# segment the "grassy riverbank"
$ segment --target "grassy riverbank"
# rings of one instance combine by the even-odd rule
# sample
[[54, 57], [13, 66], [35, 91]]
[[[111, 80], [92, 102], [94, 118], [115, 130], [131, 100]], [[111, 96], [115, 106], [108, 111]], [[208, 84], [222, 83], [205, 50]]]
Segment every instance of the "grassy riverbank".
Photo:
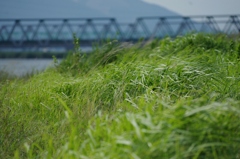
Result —
[[95, 49], [92, 54], [84, 55], [74, 52], [59, 64], [56, 59], [52, 60], [58, 67], [50, 68], [44, 72], [24, 79], [13, 79], [1, 78], [0, 91], [0, 158], [81, 158], [85, 159], [114, 158], [131, 158], [135, 159], [142, 158], [159, 158], [164, 159], [195, 158], [236, 159], [240, 158], [240, 41], [233, 41], [221, 36], [195, 35], [184, 36], [173, 40], [167, 39], [152, 42], [143, 47], [138, 45], [130, 46], [126, 44], [118, 45], [111, 43], [100, 49]]

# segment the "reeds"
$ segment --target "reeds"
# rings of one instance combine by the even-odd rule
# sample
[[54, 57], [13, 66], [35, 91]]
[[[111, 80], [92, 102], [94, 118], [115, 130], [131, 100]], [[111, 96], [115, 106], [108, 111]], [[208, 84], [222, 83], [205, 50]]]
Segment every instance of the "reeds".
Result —
[[240, 91], [240, 83], [239, 40], [229, 40], [222, 36], [218, 37], [210, 35], [193, 34], [172, 40], [168, 38], [160, 41], [155, 41], [143, 47], [138, 44], [130, 47], [113, 43], [108, 43], [102, 48], [97, 48], [90, 54], [82, 54], [77, 50], [54, 68], [49, 69], [44, 72], [34, 76], [27, 80], [16, 80], [2, 83], [0, 89], [0, 156], [6, 158], [115, 158], [159, 158], [164, 159], [177, 158], [240, 158]]

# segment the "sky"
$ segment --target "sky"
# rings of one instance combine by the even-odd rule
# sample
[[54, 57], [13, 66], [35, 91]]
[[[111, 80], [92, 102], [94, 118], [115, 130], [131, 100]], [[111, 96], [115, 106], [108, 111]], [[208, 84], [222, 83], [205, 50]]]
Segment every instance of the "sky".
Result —
[[190, 15], [223, 15], [236, 14], [240, 14], [240, 0], [144, 0], [142, 1], [148, 2], [154, 4], [160, 5], [178, 13], [185, 16]]
[[[150, 3], [159, 5], [179, 14], [184, 16], [201, 15], [224, 15], [239, 14], [240, 16], [240, 0], [140, 0], [142, 1]], [[1, 15], [2, 14], [6, 12], [7, 14], [11, 10], [12, 14], [17, 11], [13, 10], [16, 8], [20, 10], [22, 6], [17, 5], [20, 3], [25, 3], [28, 1], [10, 0], [0, 0], [0, 5], [4, 6], [6, 7], [4, 8], [0, 8], [0, 9], [5, 11], [0, 11], [0, 15], [0, 17], [5, 15]], [[30, 3], [25, 4], [31, 7], [31, 5], [38, 4], [36, 0], [32, 0], [31, 3]], [[85, 1], [90, 2], [90, 0], [65, 0], [65, 2], [69, 1]], [[45, 7], [51, 8], [51, 6], [44, 6], [45, 2], [38, 7], [40, 8], [42, 7], [47, 8]], [[113, 0], [114, 2], [118, 2], [122, 0]], [[134, 0], [128, 0], [129, 3]], [[5, 8], [7, 7], [13, 7], [14, 5], [14, 8]], [[96, 2], [100, 2], [99, 0], [95, 0]], [[102, 5], [101, 8], [105, 8]], [[3, 4], [7, 4], [8, 5], [3, 5]]]

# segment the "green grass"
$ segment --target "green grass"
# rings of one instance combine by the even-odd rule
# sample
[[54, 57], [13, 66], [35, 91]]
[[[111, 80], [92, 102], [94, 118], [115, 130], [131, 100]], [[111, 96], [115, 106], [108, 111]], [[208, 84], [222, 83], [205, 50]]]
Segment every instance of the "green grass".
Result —
[[0, 91], [0, 158], [69, 158], [96, 159], [103, 158], [110, 159], [117, 158], [136, 159], [141, 158], [180, 159], [184, 158], [203, 159], [240, 159], [240, 47], [239, 40], [231, 40], [226, 37], [198, 34], [193, 34], [172, 40], [168, 38], [160, 41], [153, 41], [143, 47], [139, 44], [134, 45], [110, 43], [101, 48], [95, 48], [92, 54], [81, 54], [77, 49], [67, 56], [59, 65], [56, 61], [56, 68], [50, 68], [43, 72], [24, 79], [15, 79], [1, 78]]

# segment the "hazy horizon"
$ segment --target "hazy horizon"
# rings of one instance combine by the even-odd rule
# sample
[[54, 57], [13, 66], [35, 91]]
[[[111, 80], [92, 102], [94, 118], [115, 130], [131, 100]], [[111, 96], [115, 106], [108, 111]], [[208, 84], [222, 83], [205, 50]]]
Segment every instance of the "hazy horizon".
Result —
[[39, 1], [27, 0], [22, 0], [20, 1], [16, 0], [6, 1], [0, 0], [0, 18], [13, 19], [32, 18], [36, 19], [41, 18], [82, 18], [105, 17], [110, 17], [115, 18], [119, 21], [124, 22], [134, 22], [137, 17], [146, 16], [167, 16], [178, 15], [173, 11], [171, 11], [163, 7], [153, 4], [145, 2], [141, 0], [80, 0], [43, 0]]
[[0, 18], [73, 18], [82, 17], [86, 18], [99, 17], [112, 17], [120, 19], [121, 22], [125, 20], [129, 22], [140, 16], [163, 16], [182, 15], [186, 16], [197, 15], [219, 15], [240, 14], [238, 6], [240, 6], [240, 0], [181, 0], [183, 1], [175, 0], [120, 0], [60, 0], [62, 1], [54, 0], [44, 0], [40, 1], [26, 0], [20, 0], [22, 1], [14, 0], [8, 1], [0, 0]]
[[177, 13], [185, 16], [202, 15], [231, 15], [240, 14], [240, 8], [239, 10], [240, 4], [240, 0], [180, 0], [182, 1], [176, 0], [142, 0], [149, 3], [158, 5], [164, 7]]

